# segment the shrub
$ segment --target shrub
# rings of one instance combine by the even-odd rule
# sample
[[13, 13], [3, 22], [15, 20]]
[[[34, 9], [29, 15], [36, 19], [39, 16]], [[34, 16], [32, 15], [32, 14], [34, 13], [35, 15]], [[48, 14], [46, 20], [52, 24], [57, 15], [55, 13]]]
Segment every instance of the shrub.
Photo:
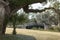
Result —
[[49, 30], [51, 31], [60, 32], [60, 27], [54, 26], [56, 27], [50, 27]]

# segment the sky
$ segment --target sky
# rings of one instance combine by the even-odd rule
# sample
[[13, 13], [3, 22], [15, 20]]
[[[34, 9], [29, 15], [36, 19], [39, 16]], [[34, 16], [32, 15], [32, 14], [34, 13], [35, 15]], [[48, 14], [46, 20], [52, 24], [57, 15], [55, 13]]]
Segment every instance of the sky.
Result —
[[[50, 6], [50, 2], [46, 3], [45, 5], [40, 3], [36, 3], [31, 5], [32, 7], [32, 9], [37, 9], [42, 10], [40, 9], [48, 8]], [[29, 9], [30, 9], [30, 8], [29, 7]]]

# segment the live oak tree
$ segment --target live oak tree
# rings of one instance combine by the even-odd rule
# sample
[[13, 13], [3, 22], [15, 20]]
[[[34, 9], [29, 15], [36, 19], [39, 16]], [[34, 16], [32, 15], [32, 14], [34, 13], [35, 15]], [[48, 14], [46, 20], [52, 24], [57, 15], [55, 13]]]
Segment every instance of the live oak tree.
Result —
[[[11, 17], [11, 15], [21, 8], [23, 8], [25, 12], [31, 12], [29, 11], [34, 12], [36, 12], [40, 10], [32, 10], [34, 9], [30, 10], [28, 9], [28, 5], [34, 3], [41, 2], [39, 3], [46, 2], [46, 0], [0, 0], [0, 8], [3, 8], [1, 9], [0, 10], [1, 10], [0, 13], [0, 18], [1, 16], [0, 20], [0, 34], [5, 34], [6, 26], [8, 22], [6, 20], [10, 17]], [[7, 19], [5, 18], [6, 16], [7, 18]], [[40, 11], [40, 12], [41, 12], [42, 11]], [[3, 15], [1, 15], [1, 14], [2, 14]]]
[[5, 6], [8, 6], [8, 3], [7, 3], [2, 0], [0, 0], [0, 34], [2, 34], [3, 29], [3, 25], [5, 14], [6, 13]]
[[27, 15], [22, 13], [23, 14], [14, 13], [16, 14], [12, 15], [8, 21], [9, 24], [10, 22], [13, 26], [13, 34], [16, 34], [16, 25], [19, 24], [26, 22], [26, 21], [28, 18], [28, 16]]
[[[8, 21], [5, 20], [8, 20], [10, 16], [11, 17], [11, 15], [13, 15], [16, 11], [19, 10], [20, 8], [23, 8], [23, 10], [26, 12], [29, 13], [29, 12], [42, 12], [48, 9], [53, 9], [56, 13], [60, 14], [60, 12], [59, 12], [60, 10], [55, 8], [55, 7], [49, 7], [49, 8], [45, 8], [41, 10], [28, 9], [29, 6], [27, 6], [34, 3], [37, 3], [40, 2], [41, 4], [42, 2], [46, 2], [46, 0], [1, 0], [0, 2], [2, 3], [0, 3], [0, 6], [2, 6], [0, 8], [2, 7], [3, 8], [3, 14], [2, 11], [1, 12], [0, 14], [2, 13], [3, 15], [0, 15], [1, 18], [0, 18], [0, 34], [5, 34], [6, 26], [7, 25]], [[1, 8], [0, 10], [2, 10]], [[7, 19], [5, 17], [7, 17]], [[55, 0], [54, 0], [55, 1]], [[2, 21], [1, 21], [2, 20]]]

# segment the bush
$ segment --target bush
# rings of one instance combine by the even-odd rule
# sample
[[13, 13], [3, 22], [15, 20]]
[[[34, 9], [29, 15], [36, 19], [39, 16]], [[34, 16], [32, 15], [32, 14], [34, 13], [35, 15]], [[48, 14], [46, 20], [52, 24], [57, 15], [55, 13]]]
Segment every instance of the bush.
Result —
[[36, 30], [44, 30], [44, 29], [39, 27], [39, 28], [34, 27], [31, 29]]
[[54, 26], [56, 27], [50, 27], [49, 30], [51, 31], [60, 32], [60, 27]]

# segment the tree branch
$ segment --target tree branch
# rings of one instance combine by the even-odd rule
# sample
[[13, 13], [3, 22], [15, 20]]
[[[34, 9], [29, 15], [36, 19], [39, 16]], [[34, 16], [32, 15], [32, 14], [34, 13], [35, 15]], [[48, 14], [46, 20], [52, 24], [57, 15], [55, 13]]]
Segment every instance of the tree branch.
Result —
[[35, 9], [37, 10], [31, 9], [26, 9], [28, 10], [24, 9], [24, 10], [26, 13], [33, 12], [33, 13], [42, 12], [48, 9], [52, 9], [57, 10], [55, 8], [51, 7], [47, 8], [45, 8], [41, 10]]

